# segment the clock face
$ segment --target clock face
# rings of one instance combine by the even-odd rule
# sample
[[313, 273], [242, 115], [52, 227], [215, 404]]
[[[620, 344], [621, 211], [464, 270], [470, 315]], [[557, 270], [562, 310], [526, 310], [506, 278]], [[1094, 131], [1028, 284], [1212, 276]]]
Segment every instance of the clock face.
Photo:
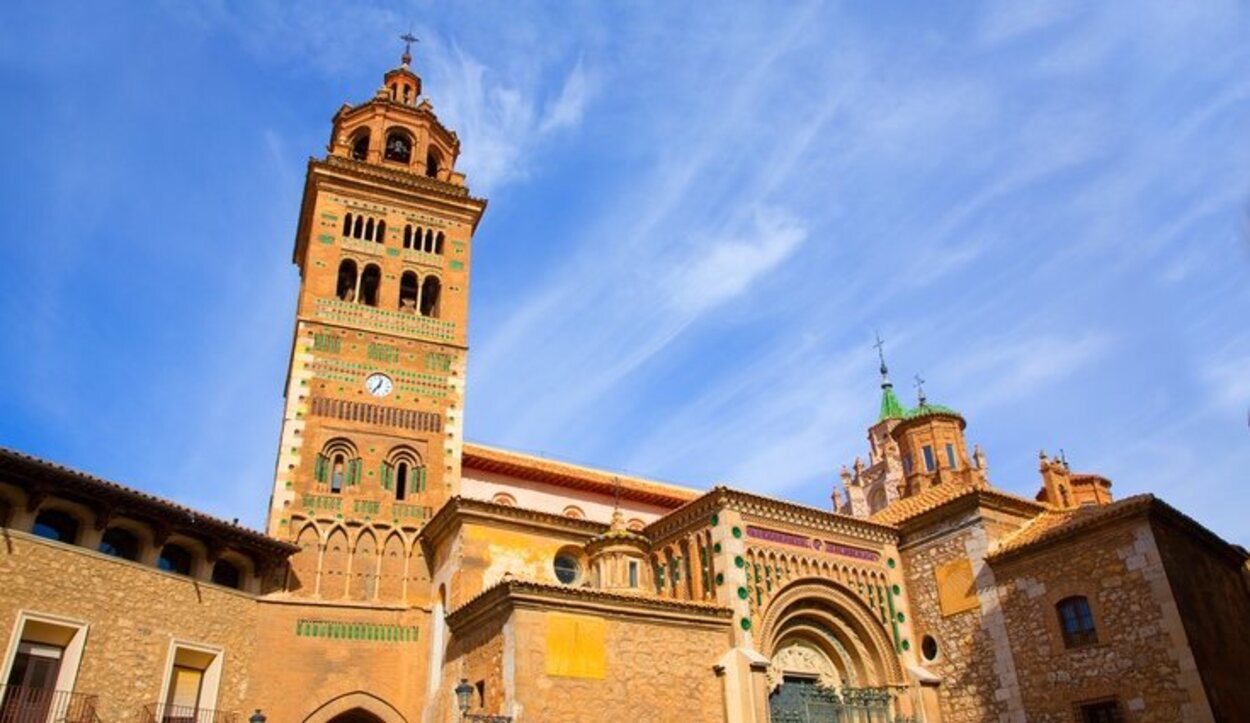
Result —
[[365, 386], [369, 393], [376, 397], [384, 397], [391, 393], [393, 389], [393, 382], [390, 377], [382, 373], [373, 373], [368, 376], [365, 381]]

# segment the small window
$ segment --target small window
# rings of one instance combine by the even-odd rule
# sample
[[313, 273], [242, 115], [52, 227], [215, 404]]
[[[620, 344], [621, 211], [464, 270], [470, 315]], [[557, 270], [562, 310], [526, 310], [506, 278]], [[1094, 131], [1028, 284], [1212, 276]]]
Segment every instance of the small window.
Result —
[[555, 557], [553, 565], [556, 578], [563, 584], [569, 585], [574, 583], [578, 579], [580, 572], [580, 565], [577, 559], [572, 554], [562, 553]]
[[1073, 596], [1060, 601], [1056, 606], [1063, 635], [1065, 646], [1069, 648], [1073, 648], [1096, 644], [1098, 640], [1091, 610], [1087, 598], [1083, 596]]
[[437, 276], [429, 275], [424, 280], [421, 287], [420, 302], [420, 315], [430, 317], [438, 317], [440, 308], [439, 304], [441, 288], [441, 284]]
[[352, 238], [361, 239], [363, 235], [364, 225], [363, 217], [359, 216], [355, 216], [352, 232]]
[[953, 470], [958, 469], [958, 465], [954, 447], [955, 446], [949, 443], [945, 445], [945, 449], [949, 468]]
[[374, 218], [368, 218], [365, 225], [364, 239], [372, 241], [374, 238]]
[[412, 246], [412, 237], [413, 229], [411, 225], [405, 225], [403, 233], [403, 249], [410, 249]]
[[939, 651], [936, 639], [930, 635], [926, 635], [922, 638], [921, 651], [923, 656], [926, 661], [932, 661], [937, 658]]
[[1122, 721], [1117, 700], [1105, 700], [1080, 705], [1081, 723], [1118, 723]]
[[77, 520], [67, 513], [57, 510], [45, 510], [36, 517], [32, 529], [34, 535], [48, 539], [73, 544], [77, 541], [79, 529], [79, 524]]
[[235, 564], [223, 559], [216, 562], [212, 570], [211, 581], [216, 584], [236, 589], [240, 589], [241, 585], [241, 574], [239, 569]]
[[346, 460], [344, 454], [336, 454], [333, 459], [331, 472], [330, 487], [330, 492], [336, 494], [341, 493], [344, 485], [344, 481], [346, 470]]
[[106, 530], [101, 540], [98, 550], [103, 554], [133, 561], [138, 559], [139, 541], [133, 534], [124, 529], [115, 527]]
[[359, 295], [358, 300], [362, 303], [369, 306], [377, 306], [378, 300], [378, 295], [381, 278], [380, 268], [374, 264], [368, 264], [361, 273]]
[[188, 550], [176, 544], [170, 543], [163, 547], [157, 562], [158, 569], [183, 575], [190, 575], [192, 564], [192, 555]]
[[424, 241], [422, 250], [427, 253], [433, 253], [435, 245], [435, 233], [433, 230], [427, 229], [425, 233]]
[[342, 235], [346, 237], [351, 235], [353, 226], [353, 214], [347, 212], [344, 217], [344, 223], [342, 231]]
[[343, 259], [340, 264], [338, 274], [336, 290], [336, 297], [343, 301], [351, 302], [355, 300], [357, 281], [357, 266], [354, 260], [350, 259]]
[[931, 472], [935, 471], [936, 465], [934, 453], [931, 446], [925, 445], [922, 450], [925, 464], [926, 471]]
[[639, 567], [637, 561], [632, 560], [628, 562], [628, 569], [629, 585], [632, 589], [638, 587], [639, 581]]
[[436, 178], [438, 174], [440, 162], [439, 161], [439, 157], [436, 151], [432, 150], [427, 154], [426, 165], [426, 175], [432, 178]]
[[374, 238], [375, 243], [385, 243], [385, 238], [386, 224], [384, 220], [378, 220]]
[[419, 287], [417, 273], [410, 271], [405, 271], [401, 277], [398, 309], [412, 313], [416, 313], [418, 305], [418, 291]]
[[396, 471], [395, 498], [398, 501], [404, 501], [406, 494], [408, 485], [409, 471], [409, 466], [407, 462], [400, 461], [398, 464]]
[[435, 238], [434, 253], [438, 255], [443, 255], [444, 237], [443, 232], [438, 232]]
[[353, 143], [351, 153], [354, 160], [363, 161], [367, 159], [369, 144], [369, 134], [367, 132], [359, 134]]
[[395, 131], [388, 134], [385, 149], [385, 156], [386, 160], [407, 164], [411, 161], [412, 142], [405, 134]]

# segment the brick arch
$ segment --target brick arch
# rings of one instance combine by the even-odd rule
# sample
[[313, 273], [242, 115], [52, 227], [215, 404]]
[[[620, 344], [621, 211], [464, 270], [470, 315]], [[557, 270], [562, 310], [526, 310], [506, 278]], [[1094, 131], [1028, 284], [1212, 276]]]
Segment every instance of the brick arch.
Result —
[[349, 721], [352, 714], [356, 714], [359, 718], [367, 720], [371, 717], [379, 720], [383, 723], [407, 723], [407, 719], [394, 707], [379, 697], [363, 691], [357, 691], [341, 695], [324, 703], [303, 720], [303, 723], [331, 723], [342, 716]]
[[778, 590], [768, 605], [758, 639], [764, 655], [771, 657], [788, 634], [797, 628], [818, 621], [850, 650], [855, 650], [861, 657], [859, 671], [860, 684], [874, 686], [905, 684], [900, 662], [886, 631], [876, 619], [872, 610], [853, 592], [839, 584], [819, 578], [803, 578], [795, 581]]

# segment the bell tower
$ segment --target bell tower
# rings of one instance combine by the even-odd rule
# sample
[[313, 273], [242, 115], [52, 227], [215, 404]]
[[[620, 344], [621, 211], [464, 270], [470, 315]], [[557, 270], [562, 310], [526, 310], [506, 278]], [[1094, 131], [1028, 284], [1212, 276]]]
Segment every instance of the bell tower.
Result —
[[464, 174], [455, 170], [460, 139], [436, 117], [406, 48], [400, 66], [385, 73], [382, 86], [365, 103], [343, 105], [334, 115], [326, 155], [309, 160], [293, 255], [301, 276], [279, 449], [267, 529], [272, 536], [297, 542], [303, 549], [293, 561], [294, 590], [324, 598], [382, 599], [378, 579], [356, 581], [361, 573], [337, 558], [336, 531], [352, 541], [348, 556], [369, 538], [378, 546], [396, 536], [406, 543], [459, 486], [467, 341], [467, 315], [472, 237], [487, 203], [470, 195]]

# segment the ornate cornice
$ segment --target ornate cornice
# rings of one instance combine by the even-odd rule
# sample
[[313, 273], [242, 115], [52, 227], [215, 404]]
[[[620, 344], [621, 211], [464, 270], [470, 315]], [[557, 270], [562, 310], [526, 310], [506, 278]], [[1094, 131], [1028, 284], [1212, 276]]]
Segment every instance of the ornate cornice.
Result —
[[487, 200], [470, 196], [468, 188], [446, 182], [406, 170], [379, 165], [333, 155], [329, 155], [322, 159], [310, 158], [309, 163], [310, 172], [315, 169], [325, 169], [351, 173], [357, 176], [384, 181], [395, 186], [404, 187], [459, 201], [465, 202], [485, 208]]
[[580, 587], [572, 587], [512, 579], [502, 581], [484, 591], [449, 614], [447, 620], [453, 634], [462, 634], [493, 618], [505, 617], [514, 609], [523, 608], [635, 617], [651, 621], [671, 621], [724, 628], [731, 624], [733, 614], [732, 609], [708, 602], [669, 599]]
[[583, 543], [608, 530], [608, 525], [595, 521], [580, 519], [518, 507], [498, 504], [482, 500], [457, 496], [448, 500], [424, 526], [417, 537], [427, 555], [431, 554], [440, 542], [466, 521], [500, 524], [562, 535], [580, 539]]

